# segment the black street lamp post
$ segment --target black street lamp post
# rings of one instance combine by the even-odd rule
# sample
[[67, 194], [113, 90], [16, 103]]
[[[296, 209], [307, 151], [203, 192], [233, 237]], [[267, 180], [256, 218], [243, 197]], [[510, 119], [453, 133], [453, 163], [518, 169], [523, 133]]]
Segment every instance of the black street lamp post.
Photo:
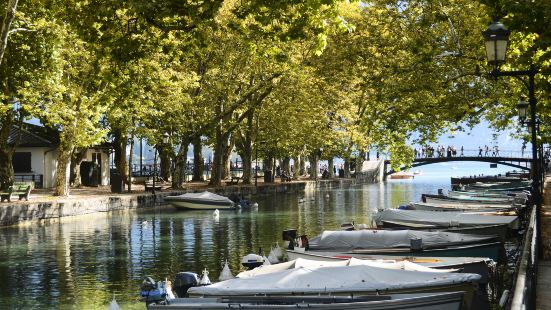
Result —
[[[498, 21], [494, 21], [483, 34], [484, 35], [486, 51], [489, 64], [493, 65], [494, 69], [490, 72], [490, 76], [497, 78], [503, 76], [515, 77], [522, 81], [528, 90], [528, 104], [523, 99], [517, 106], [519, 117], [522, 122], [527, 117], [528, 107], [530, 108], [530, 119], [527, 124], [532, 128], [531, 132], [532, 156], [531, 169], [533, 201], [536, 207], [537, 229], [538, 238], [540, 229], [539, 213], [541, 204], [541, 188], [543, 175], [538, 158], [538, 147], [537, 143], [538, 125], [536, 106], [537, 100], [535, 96], [534, 83], [535, 76], [540, 71], [532, 64], [528, 70], [508, 71], [500, 71], [499, 66], [505, 62], [506, 51], [508, 45], [510, 32], [503, 24]], [[528, 77], [527, 81], [521, 77]]]

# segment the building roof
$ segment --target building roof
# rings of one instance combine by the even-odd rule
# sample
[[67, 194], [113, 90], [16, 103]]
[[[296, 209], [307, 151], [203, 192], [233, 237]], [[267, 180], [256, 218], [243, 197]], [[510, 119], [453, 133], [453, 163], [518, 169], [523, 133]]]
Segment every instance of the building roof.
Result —
[[17, 147], [55, 147], [59, 145], [59, 134], [56, 130], [46, 127], [27, 123], [23, 123], [21, 127], [17, 125], [13, 125], [10, 131], [8, 142], [9, 145], [13, 145], [17, 142]]

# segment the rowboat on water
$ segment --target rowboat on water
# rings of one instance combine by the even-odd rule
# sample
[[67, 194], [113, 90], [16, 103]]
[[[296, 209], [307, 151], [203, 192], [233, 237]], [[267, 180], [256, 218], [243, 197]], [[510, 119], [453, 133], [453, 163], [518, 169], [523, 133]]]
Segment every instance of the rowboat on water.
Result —
[[434, 211], [445, 211], [468, 212], [498, 213], [516, 212], [518, 208], [514, 206], [506, 207], [491, 205], [461, 204], [463, 203], [430, 203], [416, 202], [404, 206], [400, 206], [400, 209], [411, 210]]
[[501, 242], [505, 242], [507, 238], [509, 229], [507, 225], [504, 224], [496, 225], [464, 226], [465, 227], [439, 227], [436, 225], [432, 225], [411, 223], [398, 221], [382, 221], [382, 225], [378, 226], [380, 228], [397, 230], [410, 229], [414, 230], [435, 231], [440, 231], [458, 233], [464, 234], [481, 235], [485, 235], [489, 236], [496, 235]]
[[516, 200], [512, 199], [487, 198], [485, 197], [472, 197], [468, 196], [458, 197], [452, 197], [444, 195], [422, 194], [421, 199], [422, 202], [427, 203], [458, 204], [457, 203], [465, 204], [486, 205], [491, 205], [505, 207], [509, 207], [513, 205], [520, 205], [525, 203], [525, 200], [520, 198]]
[[432, 225], [445, 228], [452, 227], [466, 227], [492, 225], [505, 225], [512, 230], [518, 230], [519, 226], [519, 221], [518, 216], [508, 216], [496, 215], [474, 212], [443, 212], [431, 211], [411, 210], [385, 209], [374, 214], [374, 219], [378, 226], [384, 221], [395, 221], [407, 223], [418, 224]]
[[358, 253], [376, 255], [411, 256], [472, 256], [488, 257], [496, 261], [502, 261], [504, 253], [503, 245], [497, 235], [486, 236], [478, 235], [471, 235], [438, 231], [431, 232], [414, 230], [360, 230], [358, 231], [326, 231], [310, 240], [302, 242], [302, 246], [294, 247], [295, 250], [308, 252], [325, 251], [335, 251], [349, 253]]
[[196, 193], [187, 193], [182, 195], [174, 196], [168, 196], [163, 199], [169, 203], [176, 208], [181, 209], [197, 209], [201, 210], [214, 209], [231, 209], [235, 208], [235, 203], [227, 197], [219, 195], [207, 191]]

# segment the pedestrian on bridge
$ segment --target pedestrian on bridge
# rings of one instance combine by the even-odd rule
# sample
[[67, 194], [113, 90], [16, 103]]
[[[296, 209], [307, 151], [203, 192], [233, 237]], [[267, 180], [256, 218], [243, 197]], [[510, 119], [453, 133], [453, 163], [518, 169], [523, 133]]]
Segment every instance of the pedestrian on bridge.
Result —
[[500, 156], [499, 155], [499, 148], [497, 144], [494, 148], [494, 152], [496, 157]]
[[464, 148], [465, 147], [461, 146], [460, 151], [460, 157], [463, 157], [464, 155]]
[[483, 151], [482, 147], [479, 146], [479, 150], [478, 157], [482, 157], [482, 151]]
[[524, 142], [521, 149], [521, 157], [524, 157], [524, 152], [526, 148], [526, 144]]
[[486, 144], [485, 146], [485, 151], [484, 155], [485, 157], [488, 156], [489, 150], [489, 148]]

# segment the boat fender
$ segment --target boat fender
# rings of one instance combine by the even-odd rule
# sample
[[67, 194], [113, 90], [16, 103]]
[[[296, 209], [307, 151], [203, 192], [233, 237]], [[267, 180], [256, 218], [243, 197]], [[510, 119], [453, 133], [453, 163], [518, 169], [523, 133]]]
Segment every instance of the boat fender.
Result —
[[192, 272], [179, 272], [175, 277], [174, 281], [173, 290], [179, 298], [187, 297], [187, 292], [189, 288], [193, 287], [198, 286], [199, 279], [197, 274]]
[[120, 310], [120, 307], [117, 302], [114, 296], [113, 295], [113, 300], [112, 300], [108, 309], [109, 310]]
[[504, 307], [508, 299], [509, 294], [509, 290], [504, 290], [501, 297], [499, 301], [499, 305], [500, 307]]
[[267, 259], [271, 264], [274, 264], [279, 263], [279, 259], [276, 254], [274, 248], [271, 248], [270, 252]]
[[205, 268], [202, 273], [202, 276], [200, 282], [199, 280], [199, 285], [204, 286], [212, 284], [208, 276], [209, 273], [207, 269]]
[[283, 254], [278, 242], [276, 242], [276, 245], [273, 250], [274, 250], [274, 253], [277, 258], [280, 259], [283, 257]]
[[232, 274], [228, 264], [227, 260], [226, 260], [223, 268], [219, 277], [219, 281], [223, 281], [228, 280], [234, 278], [233, 274]]

